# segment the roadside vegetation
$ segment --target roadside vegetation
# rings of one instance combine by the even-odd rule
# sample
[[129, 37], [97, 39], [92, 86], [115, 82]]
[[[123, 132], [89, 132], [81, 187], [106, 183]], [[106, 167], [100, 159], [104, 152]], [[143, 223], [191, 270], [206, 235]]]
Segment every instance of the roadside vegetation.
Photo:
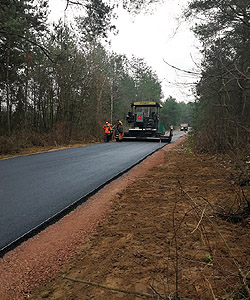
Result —
[[242, 189], [242, 193], [245, 204], [240, 212], [229, 214], [228, 218], [236, 220], [240, 214], [249, 219], [250, 211], [250, 199], [244, 196], [244, 190], [249, 189], [250, 179], [250, 73], [250, 58], [249, 54], [250, 40], [250, 6], [249, 1], [244, 0], [236, 1], [231, 0], [219, 1], [208, 1], [192, 0], [189, 4], [185, 12], [186, 19], [196, 20], [193, 30], [202, 45], [202, 49], [203, 59], [200, 68], [201, 74], [201, 78], [196, 87], [197, 100], [195, 106], [192, 126], [193, 130], [191, 144], [192, 149], [201, 153], [222, 153], [227, 155], [228, 159], [234, 166], [237, 171], [234, 178]]
[[[245, 156], [243, 160], [248, 161], [249, 148], [250, 92], [249, 68], [250, 62], [249, 54], [250, 32], [249, 2], [245, 0], [204, 1], [196, 0], [190, 1], [184, 13], [186, 19], [196, 21], [193, 30], [200, 42], [203, 59], [201, 65], [197, 67], [201, 77], [194, 91], [196, 95], [195, 103], [181, 103], [170, 96], [164, 100], [162, 96], [161, 83], [156, 74], [143, 59], [137, 58], [130, 59], [107, 50], [106, 44], [108, 33], [116, 31], [111, 21], [114, 13], [112, 5], [100, 0], [81, 1], [77, 4], [71, 1], [65, 1], [65, 8], [71, 5], [79, 6], [83, 12], [72, 26], [60, 20], [54, 25], [48, 24], [48, 0], [44, 0], [34, 3], [30, 0], [22, 1], [1, 1], [0, 30], [0, 54], [1, 59], [0, 86], [0, 153], [15, 152], [26, 146], [36, 146], [66, 144], [72, 141], [99, 140], [102, 136], [102, 125], [105, 120], [112, 122], [118, 118], [124, 121], [131, 102], [138, 100], [163, 101], [162, 121], [166, 127], [178, 126], [180, 122], [189, 122], [193, 129], [193, 146], [199, 151], [223, 152], [231, 153], [235, 156]], [[149, 1], [123, 1], [126, 8], [135, 13], [147, 5]]]
[[[36, 8], [31, 0], [17, 1], [2, 0], [0, 7], [0, 154], [17, 153], [28, 147], [39, 146], [54, 146], [101, 141], [103, 136], [102, 125], [107, 120], [114, 123], [117, 118], [125, 120], [132, 101], [152, 100], [163, 103], [162, 122], [166, 128], [172, 125], [176, 127], [182, 122], [188, 122], [192, 127], [185, 150], [194, 162], [197, 156], [202, 166], [203, 158], [208, 163], [207, 155], [221, 162], [223, 169], [232, 170], [230, 174], [226, 171], [224, 176], [232, 182], [235, 194], [228, 202], [223, 198], [219, 204], [200, 193], [199, 202], [189, 192], [182, 181], [174, 184], [174, 193], [180, 201], [172, 203], [171, 211], [173, 231], [171, 235], [168, 254], [171, 259], [171, 268], [164, 270], [167, 274], [171, 273], [172, 299], [178, 299], [178, 294], [182, 295], [178, 272], [180, 263], [186, 258], [186, 253], [181, 251], [178, 236], [180, 232], [186, 237], [187, 231], [200, 237], [199, 241], [205, 249], [202, 257], [197, 258], [203, 267], [202, 272], [204, 284], [210, 292], [211, 299], [216, 299], [216, 291], [220, 289], [220, 283], [225, 285], [225, 293], [217, 292], [224, 297], [219, 299], [249, 299], [249, 266], [242, 267], [246, 262], [237, 253], [238, 249], [232, 251], [217, 226], [217, 222], [225, 221], [238, 227], [231, 227], [226, 230], [249, 230], [250, 206], [249, 192], [250, 186], [250, 7], [249, 0], [191, 0], [186, 7], [183, 18], [194, 23], [193, 30], [201, 44], [202, 62], [197, 68], [201, 78], [194, 88], [196, 99], [195, 103], [185, 103], [171, 97], [163, 99], [161, 85], [156, 73], [143, 59], [135, 57], [131, 59], [109, 51], [105, 45], [109, 33], [116, 30], [112, 25], [113, 7], [106, 1], [78, 1], [84, 13], [72, 28], [61, 20], [52, 26], [47, 23], [48, 7], [48, 0], [39, 1]], [[123, 1], [125, 6], [134, 13], [153, 1]], [[179, 214], [178, 206], [183, 204], [187, 214], [174, 218]], [[224, 247], [220, 256], [216, 254], [218, 243]], [[226, 285], [232, 274], [233, 278], [231, 287]], [[193, 297], [200, 292], [194, 285]], [[191, 269], [192, 252], [189, 258], [190, 265], [186, 272]], [[64, 1], [68, 5], [77, 5], [72, 1]], [[190, 189], [194, 189], [195, 181], [193, 181]], [[190, 222], [190, 214], [195, 217]]]
[[[102, 140], [103, 136], [102, 126], [106, 120], [114, 124], [118, 118], [125, 121], [131, 102], [148, 100], [160, 102], [163, 98], [160, 82], [155, 72], [146, 63], [143, 59], [134, 57], [130, 60], [126, 57], [107, 50], [107, 34], [116, 30], [111, 23], [113, 12], [113, 7], [101, 1], [83, 1], [77, 6], [81, 8], [83, 15], [78, 17], [74, 25], [66, 23], [61, 20], [52, 25], [48, 23], [48, 0], [39, 1], [37, 5], [29, 0], [24, 1], [1, 1], [0, 30], [0, 55], [1, 59], [0, 88], [0, 154], [17, 153], [28, 147], [58, 146], [81, 142], [84, 143]], [[164, 105], [165, 111], [164, 126], [177, 125], [182, 120], [177, 115], [183, 115], [186, 106], [185, 102], [181, 104], [171, 97]], [[65, 7], [75, 5], [69, 1], [65, 1]], [[135, 13], [135, 8], [127, 3], [127, 7]]]

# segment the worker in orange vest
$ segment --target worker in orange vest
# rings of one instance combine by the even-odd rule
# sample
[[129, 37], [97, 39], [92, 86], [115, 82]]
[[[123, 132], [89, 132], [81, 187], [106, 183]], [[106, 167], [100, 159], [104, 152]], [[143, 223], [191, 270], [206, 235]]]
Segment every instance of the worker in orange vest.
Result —
[[111, 140], [112, 134], [112, 128], [111, 124], [108, 123], [110, 122], [106, 122], [103, 126], [104, 132], [104, 142], [109, 142]]
[[123, 135], [123, 125], [122, 121], [118, 119], [117, 122], [116, 128], [118, 133], [119, 139], [119, 141], [122, 141]]

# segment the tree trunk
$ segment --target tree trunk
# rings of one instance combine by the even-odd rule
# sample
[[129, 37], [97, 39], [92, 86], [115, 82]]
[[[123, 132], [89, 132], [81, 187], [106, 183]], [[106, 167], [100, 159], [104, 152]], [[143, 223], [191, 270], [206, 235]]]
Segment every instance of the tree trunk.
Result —
[[11, 131], [10, 112], [11, 114], [10, 105], [10, 101], [9, 84], [9, 72], [10, 54], [10, 41], [8, 41], [7, 55], [6, 66], [6, 96], [7, 114], [7, 131], [9, 136]]
[[111, 82], [111, 106], [110, 119], [110, 123], [113, 124], [113, 110], [114, 104], [113, 89], [113, 79]]
[[29, 69], [30, 59], [29, 52], [27, 49], [26, 56], [26, 72], [25, 87], [25, 91], [24, 108], [24, 122], [26, 126], [27, 124], [27, 117], [28, 101], [28, 89], [29, 73]]

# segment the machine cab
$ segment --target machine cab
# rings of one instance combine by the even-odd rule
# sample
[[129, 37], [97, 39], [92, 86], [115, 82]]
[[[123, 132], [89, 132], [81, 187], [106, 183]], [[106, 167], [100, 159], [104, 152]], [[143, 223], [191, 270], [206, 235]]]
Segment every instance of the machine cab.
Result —
[[162, 106], [162, 105], [156, 102], [132, 102], [131, 105], [132, 111], [128, 113], [127, 118], [127, 122], [129, 123], [133, 123], [134, 127], [134, 128], [147, 129], [145, 128], [152, 129], [158, 129], [159, 117], [159, 111]]

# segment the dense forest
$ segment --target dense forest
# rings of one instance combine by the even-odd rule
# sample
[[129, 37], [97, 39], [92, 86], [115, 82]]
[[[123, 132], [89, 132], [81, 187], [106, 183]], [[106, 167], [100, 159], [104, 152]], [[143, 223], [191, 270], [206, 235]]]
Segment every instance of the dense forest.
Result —
[[[75, 20], [74, 25], [60, 21], [55, 24], [48, 24], [48, 0], [1, 0], [0, 7], [0, 153], [5, 153], [19, 151], [22, 147], [66, 144], [75, 141], [96, 141], [102, 138], [102, 125], [107, 120], [111, 122], [119, 118], [124, 121], [131, 102], [138, 100], [154, 100], [163, 104], [162, 121], [166, 128], [171, 125], [178, 126], [180, 122], [189, 122], [193, 129], [193, 147], [200, 151], [225, 152], [237, 153], [249, 161], [250, 103], [250, 58], [249, 54], [250, 44], [250, 5], [248, 0], [222, 0], [218, 1], [194, 0], [188, 2], [183, 17], [194, 22], [193, 31], [200, 42], [203, 58], [199, 70], [201, 78], [196, 87], [196, 103], [183, 103], [170, 96], [165, 100], [162, 94], [161, 83], [155, 72], [143, 59], [136, 57], [129, 59], [125, 56], [107, 50], [108, 33], [116, 30], [112, 23], [114, 8], [109, 2], [100, 0], [65, 1], [65, 12], [69, 6], [81, 7], [82, 15]], [[145, 0], [129, 1], [124, 0], [123, 4], [131, 13], [136, 13], [159, 1], [149, 1]]]
[[218, 1], [208, 0], [195, 0], [190, 1], [185, 13], [187, 18], [196, 20], [193, 30], [196, 36], [201, 43], [203, 59], [200, 67], [201, 75], [201, 79], [196, 87], [197, 97], [194, 118], [195, 145], [199, 150], [217, 152], [225, 152], [230, 153], [234, 156], [238, 154], [247, 156], [244, 158], [249, 161], [249, 156], [250, 120], [250, 21], [250, 2], [246, 0], [222, 0]]
[[155, 72], [142, 59], [134, 57], [130, 59], [105, 49], [105, 42], [108, 32], [114, 30], [111, 20], [113, 12], [112, 7], [99, 0], [86, 1], [73, 4], [69, 1], [65, 1], [65, 5], [84, 5], [83, 16], [79, 17], [72, 27], [60, 21], [52, 26], [47, 22], [48, 10], [48, 0], [39, 1], [23, 0], [25, 1], [8, 0], [0, 2], [0, 47], [1, 67], [0, 84], [1, 88], [0, 99], [0, 131], [1, 137], [0, 152], [5, 153], [19, 150], [19, 148], [35, 145], [41, 146], [51, 144], [66, 144], [72, 141], [80, 141], [99, 140], [102, 136], [102, 125], [107, 120], [112, 122], [118, 118], [125, 120], [126, 114], [130, 107], [130, 102], [138, 100], [153, 100], [158, 102], [162, 100], [161, 84]]

